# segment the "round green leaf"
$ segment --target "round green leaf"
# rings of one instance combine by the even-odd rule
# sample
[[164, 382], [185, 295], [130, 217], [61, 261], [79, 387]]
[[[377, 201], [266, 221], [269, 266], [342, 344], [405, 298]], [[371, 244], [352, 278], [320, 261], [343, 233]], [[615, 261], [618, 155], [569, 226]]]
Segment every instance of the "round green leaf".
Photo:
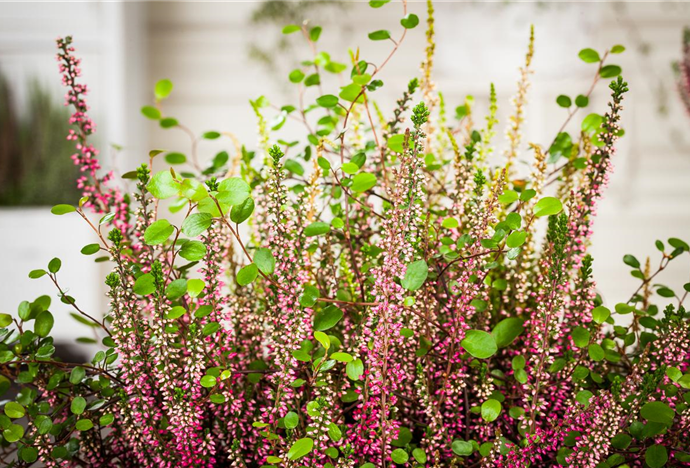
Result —
[[183, 222], [181, 228], [182, 232], [189, 237], [196, 237], [203, 233], [211, 226], [213, 218], [211, 214], [207, 213], [195, 213], [186, 218]]
[[152, 274], [147, 273], [137, 278], [135, 282], [133, 289], [135, 293], [144, 296], [152, 294], [156, 289], [154, 279]]
[[496, 344], [499, 348], [505, 347], [512, 343], [524, 330], [523, 323], [520, 319], [513, 317], [511, 318], [507, 318], [498, 323], [494, 328], [491, 333], [495, 340]]
[[92, 244], [89, 244], [85, 246], [81, 249], [81, 253], [85, 255], [92, 255], [100, 251], [100, 245], [96, 243]]
[[558, 214], [562, 211], [563, 208], [560, 200], [554, 197], [544, 197], [537, 202], [534, 208], [534, 214], [536, 217], [540, 217]]
[[178, 252], [181, 257], [191, 262], [201, 260], [206, 254], [207, 250], [204, 244], [199, 241], [193, 240], [184, 243], [182, 247]]
[[173, 281], [168, 284], [165, 290], [166, 297], [172, 301], [178, 299], [184, 295], [187, 291], [187, 279], [181, 278]]
[[309, 438], [302, 438], [293, 443], [287, 454], [288, 460], [296, 460], [310, 453], [313, 447], [314, 443], [313, 439]]
[[57, 215], [63, 215], [71, 212], [75, 212], [77, 210], [74, 206], [66, 204], [60, 204], [53, 206], [51, 209], [51, 213]]
[[398, 448], [394, 450], [393, 450], [391, 454], [391, 458], [394, 463], [399, 464], [404, 464], [408, 461], [409, 457], [408, 453], [405, 450]]
[[23, 417], [26, 413], [25, 409], [22, 405], [18, 403], [13, 401], [8, 401], [4, 407], [4, 411], [7, 416], [12, 419], [18, 419]]
[[347, 363], [346, 368], [346, 373], [349, 378], [354, 381], [359, 381], [364, 371], [363, 363], [360, 359], [356, 359]]
[[38, 336], [43, 337], [47, 337], [52, 329], [54, 324], [54, 317], [50, 312], [46, 310], [39, 313], [36, 317], [34, 325], [34, 331]]
[[590, 332], [585, 328], [581, 326], [577, 326], [579, 327], [574, 328], [571, 334], [573, 341], [574, 345], [579, 348], [584, 348], [588, 346], [590, 339]]
[[20, 458], [25, 462], [30, 463], [34, 463], [38, 458], [38, 450], [36, 447], [28, 446], [23, 446], [20, 451]]
[[578, 95], [575, 100], [575, 102], [576, 106], [581, 108], [586, 107], [589, 103], [589, 98], [586, 96], [582, 95]]
[[147, 185], [148, 190], [156, 199], [166, 199], [178, 194], [179, 188], [179, 184], [175, 182], [170, 172], [171, 171], [162, 171], [155, 174], [151, 179]]
[[401, 25], [406, 29], [412, 29], [416, 27], [419, 23], [419, 19], [417, 15], [410, 13], [400, 20]]
[[609, 309], [603, 306], [598, 306], [592, 310], [592, 317], [594, 321], [599, 324], [603, 323], [610, 317], [611, 313]]
[[557, 104], [561, 107], [565, 108], [569, 108], [572, 104], [572, 102], [571, 98], [565, 95], [559, 95], [556, 100]]
[[600, 71], [600, 76], [603, 78], [612, 78], [617, 76], [621, 74], [622, 70], [620, 66], [614, 65], [607, 65], [603, 67], [602, 67]]
[[423, 260], [418, 260], [407, 265], [405, 275], [401, 282], [401, 286], [405, 289], [411, 291], [416, 291], [421, 287], [427, 278], [428, 274], [428, 264]]
[[149, 225], [144, 234], [144, 239], [147, 245], [158, 245], [166, 242], [175, 229], [166, 219], [161, 219]]
[[451, 447], [452, 451], [457, 455], [462, 456], [470, 456], [474, 452], [474, 448], [472, 443], [467, 441], [457, 439], [452, 442]]
[[284, 420], [284, 424], [287, 429], [293, 429], [297, 427], [299, 423], [299, 416], [294, 412], [290, 411], [285, 415]]
[[205, 375], [201, 378], [200, 382], [201, 386], [205, 388], [210, 388], [214, 387], [217, 383], [217, 379], [215, 376], [209, 375]]
[[653, 401], [647, 403], [641, 408], [640, 413], [641, 416], [648, 421], [663, 424], [667, 426], [671, 426], [676, 413], [671, 407], [664, 403], [659, 401]]
[[333, 305], [329, 305], [317, 313], [314, 317], [314, 330], [323, 331], [327, 330], [331, 328], [337, 324], [342, 318], [344, 314], [339, 308]]
[[256, 278], [258, 274], [258, 270], [257, 266], [253, 263], [251, 263], [240, 270], [237, 274], [237, 281], [240, 286], [244, 286], [249, 284], [253, 282]]
[[645, 461], [650, 468], [661, 468], [667, 464], [668, 460], [668, 455], [667, 450], [665, 446], [659, 444], [655, 444], [647, 448], [645, 455]]
[[163, 79], [158, 81], [155, 85], [155, 90], [154, 88], [156, 99], [161, 100], [167, 98], [171, 92], [173, 88], [173, 83], [168, 79]]
[[72, 400], [71, 407], [71, 412], [74, 414], [79, 415], [83, 413], [86, 407], [86, 401], [83, 397], [79, 396], [77, 396]]
[[3, 431], [3, 436], [6, 441], [10, 443], [16, 442], [21, 439], [24, 435], [24, 427], [20, 425], [16, 424], [11, 424], [8, 428]]
[[161, 114], [160, 110], [155, 107], [151, 106], [143, 106], [141, 109], [141, 113], [146, 117], [149, 119], [154, 120], [158, 120], [161, 118]]
[[586, 48], [581, 50], [578, 55], [580, 59], [587, 63], [594, 63], [600, 61], [600, 57], [597, 51], [590, 48]]
[[368, 34], [369, 39], [375, 41], [385, 40], [391, 38], [390, 32], [386, 30], [378, 30]]
[[326, 108], [330, 108], [335, 107], [338, 103], [338, 97], [334, 95], [325, 95], [320, 97], [316, 99], [317, 104], [322, 107]]
[[514, 248], [522, 246], [525, 242], [527, 237], [527, 233], [523, 231], [515, 231], [510, 234], [506, 240], [506, 245], [510, 248]]
[[233, 206], [231, 210], [230, 217], [233, 222], [237, 224], [240, 224], [249, 218], [254, 211], [255, 203], [253, 199], [250, 197], [245, 200], [245, 201], [238, 205]]
[[251, 190], [248, 184], [240, 178], [233, 177], [223, 180], [219, 185], [219, 192], [216, 197], [218, 201], [233, 206], [242, 204], [250, 195]]
[[287, 25], [282, 29], [282, 33], [288, 35], [286, 34], [291, 34], [301, 30], [301, 27], [297, 25]]
[[477, 330], [467, 330], [465, 337], [460, 344], [469, 354], [476, 358], [483, 359], [491, 357], [499, 349], [493, 336], [485, 331]]
[[75, 426], [77, 430], [82, 432], [87, 431], [93, 428], [93, 422], [89, 419], [81, 419], [77, 421]]
[[488, 422], [491, 422], [497, 419], [501, 411], [502, 407], [501, 403], [497, 400], [493, 399], [489, 399], [481, 405], [481, 415], [484, 420]]
[[292, 70], [288, 76], [289, 81], [293, 83], [298, 83], [300, 82], [304, 79], [305, 75], [301, 70], [298, 69]]
[[351, 190], [356, 193], [364, 192], [371, 189], [376, 185], [377, 181], [375, 175], [370, 173], [358, 173], [354, 178], [351, 186]]
[[326, 223], [317, 221], [312, 223], [305, 228], [304, 234], [307, 237], [317, 236], [330, 232], [330, 225]]
[[275, 259], [270, 249], [266, 248], [260, 248], [255, 251], [254, 257], [254, 263], [256, 264], [260, 271], [267, 275], [272, 274], [275, 269]]

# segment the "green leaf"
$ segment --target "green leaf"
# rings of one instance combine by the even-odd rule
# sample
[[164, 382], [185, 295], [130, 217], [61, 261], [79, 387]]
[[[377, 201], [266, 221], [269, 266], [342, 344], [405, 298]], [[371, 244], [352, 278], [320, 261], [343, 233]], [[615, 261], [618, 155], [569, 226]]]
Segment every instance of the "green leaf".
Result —
[[325, 95], [316, 99], [317, 104], [322, 107], [327, 108], [331, 108], [337, 106], [338, 102], [339, 101], [337, 96], [333, 95]]
[[341, 92], [339, 93], [339, 97], [344, 100], [350, 102], [356, 102], [360, 103], [363, 102], [362, 86], [353, 83], [348, 85], [341, 88]]
[[401, 286], [405, 289], [411, 291], [415, 291], [419, 289], [427, 279], [428, 273], [428, 264], [423, 260], [418, 260], [407, 265], [406, 271], [404, 277], [401, 282]]
[[317, 221], [310, 224], [304, 230], [304, 235], [307, 237], [311, 237], [320, 235], [328, 233], [330, 230], [330, 225], [326, 223]]
[[39, 313], [36, 317], [34, 325], [34, 330], [35, 334], [41, 337], [45, 337], [49, 336], [54, 324], [54, 318], [50, 311], [45, 310]]
[[81, 249], [81, 253], [84, 255], [92, 255], [100, 251], [100, 245], [96, 243], [94, 244], [89, 244], [85, 246]]
[[565, 95], [559, 95], [556, 100], [557, 103], [560, 107], [567, 108], [571, 107], [572, 103], [572, 102], [571, 98]]
[[511, 317], [512, 318], [507, 318], [499, 322], [494, 328], [491, 333], [495, 340], [496, 344], [500, 349], [511, 344], [524, 330], [523, 322], [519, 318]]
[[297, 25], [287, 25], [282, 29], [282, 33], [288, 35], [286, 34], [291, 34], [301, 30], [301, 27]]
[[603, 306], [598, 306], [592, 310], [592, 317], [594, 321], [599, 324], [603, 323], [610, 317], [611, 313], [609, 309]]
[[12, 443], [16, 442], [21, 439], [24, 435], [24, 427], [20, 425], [16, 424], [11, 424], [8, 428], [3, 431], [3, 437], [7, 442]]
[[99, 424], [102, 426], [107, 426], [113, 423], [114, 421], [114, 415], [110, 413], [109, 413], [102, 415], [99, 420]]
[[[176, 118], [168, 117], [166, 118], [162, 118], [159, 122], [160, 127], [166, 129], [167, 129], [178, 126], [180, 124], [179, 123]], [[173, 154], [184, 156], [186, 162], [186, 156], [180, 153], [175, 153]], [[168, 161], [168, 155], [166, 155], [166, 161]], [[136, 175], [136, 171], [135, 174], [133, 175]]]
[[48, 270], [52, 273], [56, 273], [60, 270], [61, 266], [61, 260], [58, 258], [52, 258], [48, 265]]
[[273, 273], [275, 269], [275, 259], [270, 249], [266, 248], [258, 248], [255, 253], [253, 260], [256, 265], [260, 271], [267, 275], [269, 275]]
[[667, 450], [665, 446], [659, 444], [655, 444], [647, 448], [645, 452], [645, 461], [650, 468], [661, 468], [666, 465], [668, 459], [668, 455]]
[[452, 217], [451, 217], [444, 219], [442, 222], [442, 227], [446, 228], [451, 229], [457, 228], [459, 225], [459, 223], [457, 219]]
[[457, 439], [452, 442], [451, 447], [452, 451], [457, 455], [462, 456], [470, 456], [474, 451], [474, 447], [472, 443], [467, 441]]
[[136, 279], [133, 288], [134, 292], [139, 295], [146, 296], [152, 294], [156, 289], [154, 279], [152, 274], [147, 273]]
[[622, 45], [615, 45], [611, 48], [610, 52], [613, 54], [618, 54], [622, 53], [626, 50], [624, 46]]
[[71, 412], [74, 414], [79, 415], [83, 413], [86, 407], [86, 401], [83, 397], [79, 396], [77, 396], [72, 400], [71, 405]]
[[309, 32], [309, 37], [311, 41], [316, 42], [319, 40], [322, 30], [323, 29], [319, 26], [314, 26]]
[[576, 326], [571, 333], [574, 345], [579, 348], [584, 348], [588, 346], [590, 339], [590, 332], [585, 328], [581, 326]]
[[4, 313], [0, 313], [0, 328], [3, 328], [9, 326], [12, 322], [12, 316], [8, 314]]
[[252, 263], [240, 269], [236, 276], [237, 282], [240, 286], [244, 286], [249, 284], [253, 282], [256, 278], [258, 274], [258, 267], [253, 263]]
[[192, 240], [184, 243], [182, 247], [178, 253], [181, 257], [191, 262], [201, 260], [206, 254], [207, 250], [205, 246], [202, 242], [196, 240]]
[[402, 153], [404, 150], [404, 144], [405, 134], [397, 134], [392, 136], [387, 140], [387, 144], [388, 148], [397, 153]]
[[595, 113], [591, 113], [584, 119], [581, 125], [581, 129], [587, 134], [592, 135], [600, 128], [604, 120], [604, 118], [600, 115]]
[[313, 439], [309, 438], [302, 438], [293, 443], [287, 454], [288, 460], [296, 460], [310, 453], [313, 447], [314, 443]]
[[414, 14], [410, 13], [400, 20], [401, 25], [406, 29], [412, 29], [416, 27], [419, 23], [419, 17]]
[[320, 292], [315, 286], [307, 284], [304, 288], [303, 292], [299, 298], [299, 303], [304, 307], [312, 307], [317, 301], [320, 296]]
[[89, 419], [81, 419], [76, 422], [75, 426], [77, 430], [82, 432], [87, 431], [93, 428], [93, 422]]
[[589, 103], [589, 98], [586, 96], [582, 95], [578, 95], [575, 100], [575, 102], [576, 106], [581, 108], [586, 107]]
[[148, 190], [156, 199], [166, 199], [178, 194], [179, 188], [178, 183], [173, 180], [172, 174], [168, 171], [162, 171], [155, 174], [151, 179], [147, 185]]
[[484, 420], [488, 422], [491, 422], [497, 419], [500, 414], [502, 407], [501, 403], [497, 400], [493, 399], [489, 399], [481, 405], [481, 415]]
[[299, 416], [294, 412], [290, 411], [285, 415], [284, 420], [284, 424], [287, 429], [293, 429], [297, 427], [299, 423]]
[[469, 354], [476, 358], [483, 359], [491, 357], [498, 349], [495, 339], [492, 335], [484, 331], [478, 330], [467, 330], [465, 337], [460, 344]]
[[346, 364], [346, 373], [349, 378], [354, 381], [359, 381], [364, 371], [363, 363], [360, 359], [356, 359]]
[[53, 206], [51, 209], [51, 213], [55, 215], [63, 215], [71, 212], [75, 212], [77, 210], [74, 206], [66, 204], [60, 204]]
[[165, 243], [175, 229], [166, 219], [160, 219], [152, 224], [145, 230], [144, 237], [146, 244], [151, 245], [157, 245]]
[[560, 200], [554, 197], [544, 197], [537, 202], [534, 208], [534, 214], [536, 217], [540, 217], [558, 214], [562, 211], [563, 208]]
[[34, 463], [38, 458], [38, 450], [36, 447], [28, 446], [23, 446], [19, 452], [22, 461], [29, 463]]
[[598, 343], [593, 343], [588, 346], [588, 354], [591, 359], [596, 362], [602, 361], [605, 358], [606, 354], [604, 350]]
[[37, 279], [42, 277], [46, 275], [47, 273], [45, 270], [41, 269], [38, 269], [30, 271], [28, 277], [31, 279]]
[[356, 193], [360, 193], [369, 190], [376, 185], [377, 181], [375, 175], [370, 173], [359, 173], [353, 178], [353, 182], [351, 186], [351, 190]]
[[205, 388], [210, 388], [214, 387], [217, 383], [217, 379], [215, 376], [209, 375], [205, 375], [201, 378], [200, 383], [200, 385]]
[[675, 416], [675, 412], [671, 407], [664, 403], [659, 401], [653, 401], [647, 403], [641, 408], [640, 413], [641, 416], [648, 421], [663, 424], [666, 426], [671, 426]]
[[603, 78], [612, 78], [618, 76], [622, 73], [622, 70], [620, 66], [614, 65], [607, 65], [603, 67], [602, 67], [599, 74]]
[[149, 119], [154, 120], [160, 120], [161, 116], [161, 114], [160, 110], [155, 107], [151, 106], [143, 106], [141, 109], [141, 113], [146, 117]]
[[506, 205], [512, 203], [518, 199], [518, 195], [516, 191], [512, 190], [505, 190], [502, 194], [498, 196], [498, 198], [499, 202]]
[[4, 408], [4, 412], [9, 418], [13, 419], [17, 419], [21, 418], [25, 415], [26, 411], [22, 405], [14, 401], [10, 401], [5, 404]]
[[385, 30], [378, 30], [368, 34], [368, 37], [370, 40], [377, 41], [383, 40], [390, 39], [391, 36], [389, 31]]
[[413, 457], [417, 462], [421, 464], [425, 464], [427, 462], [427, 458], [426, 454], [423, 449], [419, 448], [415, 448], [412, 453]]
[[173, 88], [173, 83], [168, 79], [163, 79], [158, 81], [155, 85], [155, 89], [154, 90], [156, 99], [161, 100], [167, 98], [170, 94]]
[[168, 284], [165, 290], [165, 294], [167, 298], [173, 301], [182, 297], [186, 293], [187, 289], [187, 279], [181, 278], [173, 281]]
[[[375, 8], [379, 8], [390, 2], [390, 0], [370, 0], [369, 3], [370, 7]], [[359, 468], [363, 468], [365, 467], [361, 467]]]
[[319, 331], [315, 331], [313, 335], [316, 340], [322, 345], [324, 349], [328, 350], [329, 349], [331, 345], [330, 338], [324, 333]]
[[73, 368], [70, 374], [69, 381], [72, 385], [77, 385], [82, 382], [86, 375], [86, 372], [84, 368], [80, 366], [78, 366]]
[[182, 164], [186, 162], [186, 157], [184, 154], [177, 152], [172, 152], [165, 155], [165, 161], [169, 164], [173, 165], [178, 164]]
[[352, 361], [354, 359], [353, 356], [347, 353], [341, 352], [335, 352], [330, 355], [330, 358], [334, 360], [339, 362], [343, 362], [347, 363]]
[[506, 240], [506, 244], [509, 248], [513, 248], [522, 246], [525, 242], [527, 237], [527, 232], [521, 231], [515, 231], [510, 234]]
[[333, 305], [329, 305], [317, 313], [315, 315], [313, 324], [314, 330], [323, 331], [327, 330], [335, 326], [342, 318], [344, 314], [339, 308]]
[[237, 224], [240, 224], [249, 218], [254, 211], [255, 203], [253, 199], [250, 197], [245, 200], [245, 201], [238, 205], [233, 206], [231, 210], [230, 217], [232, 221]]
[[408, 461], [409, 457], [408, 453], [405, 450], [398, 448], [394, 450], [393, 450], [391, 454], [391, 458], [394, 463], [399, 464], [404, 464]]
[[600, 57], [597, 51], [591, 48], [587, 48], [581, 50], [578, 54], [579, 58], [583, 61], [587, 63], [594, 63], [600, 61]]
[[218, 322], [209, 322], [203, 327], [202, 331], [202, 335], [207, 336], [209, 336], [216, 333], [216, 332], [220, 330], [221, 326]]
[[187, 311], [184, 307], [180, 306], [175, 306], [166, 313], [165, 318], [168, 320], [174, 320], [185, 315]]
[[294, 70], [289, 73], [288, 77], [289, 81], [293, 83], [299, 83], [304, 79], [305, 75], [301, 70], [297, 69]]
[[214, 140], [220, 138], [221, 134], [219, 132], [215, 131], [207, 131], [202, 134], [202, 138], [210, 140]]
[[196, 237], [203, 233], [211, 226], [213, 218], [211, 214], [207, 213], [194, 213], [184, 220], [181, 227], [182, 232], [189, 237]]
[[242, 204], [250, 195], [251, 189], [245, 181], [237, 177], [233, 177], [223, 180], [219, 185], [219, 192], [216, 197], [218, 201], [232, 206]]
[[624, 263], [633, 268], [639, 269], [641, 265], [639, 261], [633, 255], [627, 254], [628, 255], [624, 255], [623, 259]]

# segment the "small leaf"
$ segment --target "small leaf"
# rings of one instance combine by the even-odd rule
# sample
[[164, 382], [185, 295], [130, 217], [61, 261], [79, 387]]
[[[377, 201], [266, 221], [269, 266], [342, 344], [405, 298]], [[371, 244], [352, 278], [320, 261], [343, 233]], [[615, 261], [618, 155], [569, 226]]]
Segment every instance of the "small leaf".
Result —
[[506, 245], [510, 248], [514, 248], [522, 246], [525, 242], [527, 237], [527, 232], [521, 231], [515, 231], [510, 234], [506, 240]]
[[258, 274], [258, 267], [253, 263], [241, 268], [237, 275], [237, 283], [241, 286], [245, 286], [253, 282], [256, 278]]
[[211, 388], [215, 386], [217, 382], [217, 378], [215, 376], [209, 375], [205, 375], [201, 378], [200, 383], [200, 385], [205, 388]]
[[189, 237], [197, 237], [208, 229], [212, 225], [213, 216], [208, 213], [194, 213], [184, 220], [181, 227], [182, 232]]
[[416, 27], [419, 23], [419, 17], [414, 14], [410, 13], [400, 20], [401, 25], [406, 29], [412, 29]]
[[398, 448], [394, 450], [393, 450], [391, 454], [391, 458], [394, 463], [399, 464], [404, 464], [408, 461], [409, 457], [408, 453], [405, 450]]
[[232, 221], [237, 224], [240, 224], [249, 218], [254, 211], [255, 203], [253, 199], [250, 197], [245, 200], [245, 201], [238, 205], [233, 206], [231, 210], [230, 217]]
[[45, 310], [39, 313], [36, 317], [34, 325], [34, 333], [40, 337], [47, 337], [52, 329], [54, 324], [54, 318], [50, 311]]
[[60, 205], [56, 205], [51, 208], [51, 213], [55, 215], [63, 215], [71, 212], [75, 212], [77, 210], [74, 206], [66, 204], [58, 204]]
[[253, 260], [256, 265], [260, 271], [267, 275], [269, 275], [273, 273], [275, 269], [275, 259], [270, 249], [266, 248], [258, 248], [255, 253]]
[[371, 189], [376, 185], [377, 181], [375, 175], [370, 173], [359, 173], [353, 178], [353, 182], [351, 186], [351, 190], [356, 193], [364, 192]]
[[170, 94], [173, 88], [173, 83], [168, 79], [162, 79], [157, 82], [154, 90], [156, 98], [160, 100], [167, 98]]
[[586, 96], [582, 95], [578, 95], [575, 100], [575, 102], [576, 106], [582, 108], [588, 106], [589, 102], [589, 98]]
[[81, 253], [84, 255], [92, 255], [100, 251], [100, 245], [96, 243], [94, 244], [89, 244], [85, 246], [81, 249]]
[[554, 215], [560, 213], [563, 209], [561, 201], [554, 197], [544, 197], [537, 202], [534, 208], [534, 216], [539, 217]]
[[676, 413], [671, 407], [664, 403], [659, 401], [653, 401], [647, 403], [641, 408], [640, 413], [641, 416], [648, 421], [663, 424], [666, 426], [671, 426]]
[[594, 63], [600, 61], [600, 57], [597, 51], [591, 48], [587, 48], [581, 50], [578, 54], [579, 58], [583, 61], [587, 63]]
[[491, 422], [497, 419], [500, 414], [502, 407], [501, 403], [497, 400], [493, 399], [489, 399], [481, 405], [481, 415], [484, 420], [488, 422]]
[[457, 455], [462, 456], [470, 456], [474, 451], [474, 447], [471, 442], [456, 439], [452, 442], [451, 447], [452, 451]]
[[156, 289], [154, 279], [152, 274], [147, 273], [137, 278], [134, 284], [133, 289], [135, 293], [139, 295], [146, 296], [152, 294]]
[[79, 396], [77, 396], [72, 400], [71, 405], [71, 412], [74, 414], [79, 415], [83, 413], [86, 407], [86, 401], [83, 397]]
[[390, 39], [391, 36], [389, 31], [385, 30], [378, 30], [368, 34], [369, 39], [375, 41]]
[[405, 289], [411, 291], [415, 291], [419, 289], [427, 279], [428, 273], [428, 264], [423, 260], [418, 260], [407, 265], [405, 275], [401, 282], [401, 286]]
[[622, 73], [622, 70], [620, 66], [614, 65], [607, 65], [603, 67], [602, 67], [599, 74], [603, 78], [612, 78], [618, 76]]
[[323, 331], [327, 330], [335, 326], [342, 318], [344, 314], [339, 308], [333, 305], [329, 305], [323, 309], [319, 312], [315, 314], [313, 326], [314, 330]]
[[560, 107], [567, 108], [571, 107], [572, 103], [572, 102], [571, 98], [565, 95], [559, 95], [556, 100], [557, 103]]
[[494, 328], [491, 333], [495, 340], [496, 344], [500, 349], [511, 344], [524, 330], [523, 322], [519, 318], [511, 317], [512, 318], [507, 318], [499, 322]]
[[248, 184], [240, 178], [236, 177], [232, 177], [222, 181], [219, 185], [219, 192], [216, 197], [218, 201], [233, 206], [241, 204], [250, 196], [251, 190]]
[[320, 235], [328, 233], [330, 230], [330, 225], [326, 223], [317, 221], [310, 224], [304, 230], [304, 235], [307, 237], [311, 237]]
[[618, 54], [622, 53], [626, 50], [624, 46], [622, 45], [615, 45], [611, 48], [610, 52], [613, 54]]
[[77, 430], [82, 432], [87, 431], [93, 428], [93, 422], [89, 419], [81, 419], [76, 422], [75, 426]]
[[481, 359], [485, 359], [491, 357], [498, 349], [495, 339], [492, 335], [484, 331], [478, 330], [467, 330], [465, 337], [460, 344], [468, 353], [474, 357]]
[[5, 404], [4, 408], [4, 412], [9, 418], [14, 419], [21, 419], [26, 413], [25, 407], [18, 403], [13, 401], [10, 401]]
[[628, 255], [624, 255], [623, 259], [624, 263], [633, 268], [639, 269], [641, 265], [639, 261], [632, 255], [626, 254]]
[[311, 285], [307, 284], [304, 288], [303, 292], [299, 298], [299, 303], [304, 307], [312, 307], [317, 301], [320, 296], [319, 289]]
[[354, 381], [359, 381], [364, 371], [363, 363], [360, 359], [356, 359], [346, 364], [346, 373], [349, 378]]
[[154, 120], [160, 120], [161, 116], [161, 114], [160, 110], [155, 107], [151, 106], [143, 106], [141, 109], [141, 113], [146, 117], [149, 119]]
[[314, 337], [327, 351], [330, 347], [331, 343], [329, 337], [324, 333], [319, 331], [315, 331], [314, 333]]
[[313, 439], [309, 438], [302, 438], [293, 443], [287, 454], [288, 460], [296, 460], [310, 453], [313, 447], [314, 443]]
[[186, 162], [186, 157], [184, 154], [177, 152], [173, 152], [166, 154], [165, 159], [166, 162], [171, 165], [182, 164]]
[[175, 229], [166, 219], [161, 219], [151, 224], [145, 231], [144, 238], [147, 245], [157, 245], [165, 243]]
[[667, 464], [668, 460], [668, 455], [667, 450], [665, 446], [659, 444], [655, 444], [647, 448], [645, 452], [645, 461], [650, 468], [661, 468]]
[[327, 108], [331, 108], [337, 106], [338, 102], [338, 97], [334, 95], [325, 95], [316, 99], [317, 104], [322, 107]]
[[202, 242], [195, 240], [184, 242], [182, 247], [178, 252], [181, 257], [191, 262], [201, 260], [206, 254], [207, 250], [205, 245]]
[[592, 317], [594, 321], [599, 324], [603, 323], [610, 317], [611, 313], [609, 309], [603, 306], [598, 306], [592, 310]]
[[290, 411], [285, 415], [284, 420], [284, 424], [287, 429], [293, 429], [297, 427], [299, 423], [299, 416], [294, 412]]
[[301, 30], [301, 27], [297, 25], [287, 25], [282, 29], [282, 33], [288, 35], [286, 34], [291, 34]]

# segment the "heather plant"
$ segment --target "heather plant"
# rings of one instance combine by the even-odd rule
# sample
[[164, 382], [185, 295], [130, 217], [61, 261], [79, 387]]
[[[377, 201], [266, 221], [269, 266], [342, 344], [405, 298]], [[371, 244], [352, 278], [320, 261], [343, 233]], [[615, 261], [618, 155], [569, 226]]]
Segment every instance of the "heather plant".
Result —
[[[399, 31], [377, 30], [368, 39], [391, 42], [390, 55], [375, 65], [358, 49], [350, 51], [347, 65], [319, 48], [321, 26], [287, 25], [282, 31], [313, 55], [288, 74], [297, 94], [296, 103], [273, 107], [264, 96], [250, 101], [260, 135], [254, 151], [238, 144], [232, 133], [210, 130], [199, 135], [165, 112], [165, 101], [174, 87], [168, 79], [155, 84], [155, 101], [141, 112], [164, 128], [189, 134], [190, 149], [152, 150], [147, 162], [123, 175], [129, 191], [100, 167], [97, 150], [88, 142], [95, 128], [87, 114], [86, 86], [79, 82], [79, 63], [69, 37], [58, 40], [58, 59], [73, 116], [74, 161], [84, 174], [77, 182], [85, 194], [77, 203], [55, 206], [52, 213], [80, 218], [99, 239], [81, 251], [109, 264], [107, 314], [83, 310], [61, 279], [59, 258], [29, 275], [55, 284], [60, 306], [44, 296], [20, 304], [17, 316], [0, 315], [0, 390], [19, 389], [0, 417], [5, 464], [12, 466], [87, 467], [451, 467], [678, 467], [690, 462], [689, 314], [683, 306], [690, 284], [680, 292], [658, 283], [660, 273], [690, 251], [684, 240], [657, 241], [658, 259], [623, 258], [640, 285], [625, 303], [606, 304], [597, 293], [588, 248], [596, 209], [611, 174], [627, 85], [609, 58], [625, 50], [619, 44], [602, 53], [587, 48], [578, 57], [592, 66], [592, 85], [577, 97], [557, 96], [565, 120], [560, 130], [540, 143], [522, 141], [535, 49], [532, 30], [507, 126], [505, 151], [498, 149], [497, 90], [491, 85], [487, 117], [481, 120], [470, 96], [450, 115], [433, 81], [435, 39], [432, 3], [427, 7], [427, 46], [419, 74], [402, 90], [394, 109], [384, 109], [375, 102], [386, 66], [403, 45], [407, 30], [421, 24], [403, 2]], [[77, 321], [93, 326], [100, 348], [88, 364], [57, 360], [51, 330], [68, 306]], [[203, 142], [223, 138], [237, 150], [207, 157]], [[592, 91], [608, 85], [608, 107], [587, 111]], [[296, 122], [304, 133], [282, 129], [288, 120]], [[371, 1], [372, 8], [399, 8], [384, 1]]]

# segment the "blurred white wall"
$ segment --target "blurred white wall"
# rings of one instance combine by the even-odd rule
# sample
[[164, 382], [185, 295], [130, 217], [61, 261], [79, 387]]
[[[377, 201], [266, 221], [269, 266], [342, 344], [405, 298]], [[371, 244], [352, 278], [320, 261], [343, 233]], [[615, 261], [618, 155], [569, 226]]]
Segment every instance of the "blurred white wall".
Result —
[[[595, 275], [603, 295], [611, 303], [627, 299], [637, 284], [621, 260], [625, 253], [634, 253], [642, 262], [647, 254], [655, 257], [654, 239], [690, 238], [690, 117], [683, 112], [676, 98], [670, 64], [679, 58], [682, 27], [690, 24], [690, 5], [686, 2], [650, 3], [492, 3], [440, 2], [436, 4], [437, 47], [435, 69], [437, 85], [444, 93], [450, 117], [467, 94], [475, 95], [478, 113], [485, 114], [489, 82], [495, 83], [499, 99], [499, 118], [504, 125], [526, 48], [530, 23], [536, 26], [536, 52], [523, 149], [529, 141], [547, 145], [565, 118], [565, 111], [555, 106], [556, 95], [585, 93], [590, 84], [595, 68], [578, 60], [577, 52], [586, 46], [601, 50], [621, 42], [629, 51], [611, 60], [621, 65], [631, 90], [626, 99], [623, 125], [628, 133], [619, 145], [615, 173], [596, 222], [592, 253], [595, 259]], [[312, 54], [296, 35], [288, 39], [300, 45], [277, 60], [279, 76], [247, 58], [250, 44], [272, 44], [280, 35], [280, 24], [272, 28], [251, 26], [248, 21], [258, 2], [53, 3], [48, 4], [0, 3], [0, 69], [19, 82], [35, 72], [58, 84], [52, 40], [59, 34], [73, 34], [79, 54], [84, 58], [84, 78], [93, 90], [91, 103], [103, 144], [118, 143], [127, 148], [118, 164], [132, 168], [154, 147], [186, 152], [189, 139], [182, 133], [162, 129], [140, 116], [138, 108], [152, 98], [152, 85], [160, 78], [170, 78], [176, 87], [164, 106], [166, 115], [174, 116], [197, 133], [209, 130], [232, 131], [249, 148], [256, 147], [256, 122], [247, 100], [263, 95], [278, 106], [295, 102], [294, 88], [285, 85], [288, 72], [296, 66], [288, 61], [308, 59]], [[71, 289], [87, 309], [103, 309], [100, 272], [77, 252], [87, 228], [75, 218], [51, 225], [42, 241], [24, 232], [40, 233], [42, 223], [30, 225], [31, 213], [23, 214], [25, 221], [10, 221], [0, 210], [0, 242], [17, 248], [0, 253], [1, 309], [14, 311], [20, 299], [35, 297], [43, 288], [24, 276], [61, 249], [77, 270], [70, 273]], [[395, 2], [376, 10], [360, 2], [320, 13], [324, 30], [318, 45], [340, 62], [348, 62], [347, 49], [359, 47], [364, 58], [380, 64], [392, 44], [368, 41], [366, 33], [379, 29], [398, 30], [402, 6]], [[386, 85], [375, 96], [385, 113], [399, 96], [409, 79], [416, 76], [423, 56], [425, 3], [411, 1], [408, 8], [423, 20], [418, 28], [410, 31], [400, 50], [380, 76]], [[676, 288], [689, 280], [690, 265], [685, 259], [660, 279]], [[594, 93], [588, 112], [604, 112], [608, 90], [603, 82]], [[201, 145], [202, 158], [209, 159], [222, 148], [234, 152], [228, 139]], [[666, 89], [665, 114], [658, 113], [659, 89]], [[288, 126], [278, 136], [287, 139], [295, 127]], [[41, 259], [20, 252], [32, 252], [41, 248]], [[497, 138], [499, 153], [505, 140], [500, 132]], [[72, 322], [67, 322], [63, 333], [72, 333]]]

